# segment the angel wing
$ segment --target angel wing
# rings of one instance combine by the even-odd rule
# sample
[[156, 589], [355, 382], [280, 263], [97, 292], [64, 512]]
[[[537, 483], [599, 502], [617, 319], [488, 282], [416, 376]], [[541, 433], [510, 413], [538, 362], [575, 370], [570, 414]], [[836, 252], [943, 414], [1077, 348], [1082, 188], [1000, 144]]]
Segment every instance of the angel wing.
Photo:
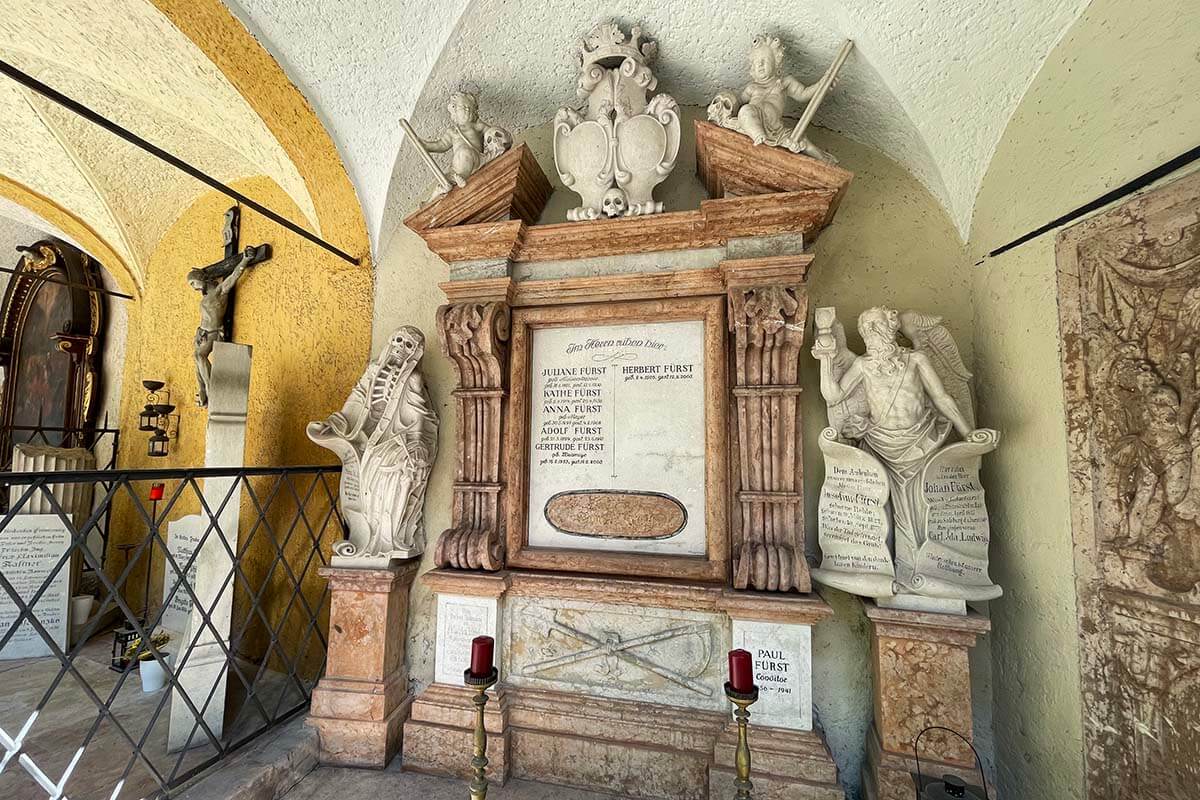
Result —
[[931, 361], [948, 394], [953, 398], [961, 413], [971, 427], [975, 428], [975, 412], [970, 383], [972, 375], [963, 363], [959, 349], [950, 333], [942, 323], [943, 317], [909, 311], [899, 314], [900, 329], [912, 343], [917, 351], [924, 353]]

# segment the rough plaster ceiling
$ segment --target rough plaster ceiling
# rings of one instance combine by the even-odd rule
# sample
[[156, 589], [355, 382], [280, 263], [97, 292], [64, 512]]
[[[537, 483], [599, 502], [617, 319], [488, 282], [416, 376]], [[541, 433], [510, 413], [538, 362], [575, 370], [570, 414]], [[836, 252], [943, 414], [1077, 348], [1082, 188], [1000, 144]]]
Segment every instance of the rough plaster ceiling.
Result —
[[[271, 176], [295, 200], [311, 227], [316, 228], [315, 211], [302, 178], [262, 120], [217, 68], [147, 0], [8, 0], [0, 24], [0, 57], [226, 182], [259, 174]], [[0, 82], [0, 112], [5, 120], [5, 136], [0, 138], [0, 172], [67, 209], [94, 229], [139, 274], [164, 230], [207, 187], [6, 79]]]
[[[660, 43], [659, 88], [686, 104], [705, 105], [718, 87], [744, 84], [747, 43], [761, 29], [780, 35], [789, 46], [788, 68], [811, 82], [823, 71], [843, 37], [858, 44], [838, 89], [822, 110], [819, 123], [889, 154], [917, 176], [939, 198], [965, 238], [979, 184], [1006, 123], [1048, 53], [1089, 0], [790, 0], [774, 3], [709, 4], [698, 0], [631, 0], [613, 8], [624, 20], [640, 22]], [[490, 119], [518, 130], [545, 123], [571, 95], [575, 76], [570, 54], [577, 39], [606, 14], [593, 4], [569, 0], [448, 0], [432, 3], [410, 0], [355, 0], [352, 6], [295, 0], [240, 0], [230, 4], [269, 49], [318, 110], [347, 161], [376, 244], [409, 208], [411, 188], [401, 185], [410, 179], [396, 118], [412, 115], [421, 129], [442, 126], [444, 94], [464, 80], [483, 88], [483, 111]]]

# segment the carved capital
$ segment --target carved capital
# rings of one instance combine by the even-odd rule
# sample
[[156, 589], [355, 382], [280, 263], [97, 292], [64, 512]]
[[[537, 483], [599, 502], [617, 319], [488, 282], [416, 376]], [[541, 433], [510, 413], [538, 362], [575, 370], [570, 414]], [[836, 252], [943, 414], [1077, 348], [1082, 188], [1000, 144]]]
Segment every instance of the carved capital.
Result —
[[738, 589], [810, 592], [811, 582], [804, 551], [803, 499], [799, 366], [807, 309], [806, 284], [787, 282], [730, 286], [727, 293], [729, 326], [733, 334], [734, 362], [731, 455], [737, 467], [737, 505], [734, 515], [732, 545], [734, 585]]
[[502, 417], [507, 389], [508, 349], [511, 315], [507, 302], [490, 301], [453, 303], [442, 306], [436, 315], [444, 354], [453, 362], [458, 373], [458, 385], [454, 392], [458, 427], [456, 447], [456, 473], [451, 528], [442, 533], [435, 548], [436, 566], [463, 569], [499, 570], [504, 564], [503, 532], [501, 527], [500, 496], [503, 486], [500, 473]]

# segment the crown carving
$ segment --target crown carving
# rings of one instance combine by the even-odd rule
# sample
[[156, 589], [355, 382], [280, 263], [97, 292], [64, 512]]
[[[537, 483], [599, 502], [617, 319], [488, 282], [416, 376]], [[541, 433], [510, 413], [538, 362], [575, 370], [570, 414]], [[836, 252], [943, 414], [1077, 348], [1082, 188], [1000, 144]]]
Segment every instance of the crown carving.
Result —
[[582, 69], [599, 62], [602, 66], [613, 66], [629, 58], [642, 65], [651, 65], [658, 55], [658, 44], [643, 36], [641, 27], [636, 25], [631, 28], [629, 35], [625, 34], [618, 23], [614, 21], [596, 25], [580, 42], [580, 48], [576, 55], [578, 64]]

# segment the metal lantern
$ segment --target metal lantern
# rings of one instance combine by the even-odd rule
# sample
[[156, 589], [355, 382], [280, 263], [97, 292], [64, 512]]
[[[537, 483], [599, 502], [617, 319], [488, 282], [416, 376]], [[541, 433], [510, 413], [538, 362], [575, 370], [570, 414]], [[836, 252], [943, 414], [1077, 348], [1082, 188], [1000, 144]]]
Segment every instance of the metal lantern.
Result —
[[139, 638], [137, 632], [131, 627], [126, 626], [115, 629], [112, 656], [110, 669], [123, 673], [129, 661], [125, 655], [129, 646]]
[[164, 457], [168, 455], [168, 450], [169, 438], [165, 429], [158, 427], [150, 438], [148, 444], [148, 457]]
[[139, 416], [139, 431], [151, 432], [157, 429], [157, 423], [158, 413], [155, 409], [155, 405], [147, 402]]
[[[914, 754], [917, 770], [917, 800], [988, 800], [987, 784], [980, 757], [972, 743], [961, 734], [951, 729], [939, 726], [933, 726], [923, 729], [913, 742]], [[940, 781], [931, 781], [926, 785], [922, 772], [918, 744], [922, 737], [930, 731], [941, 731], [951, 734], [961, 740], [972, 750], [980, 777], [983, 793], [982, 797], [957, 776], [945, 773]]]

